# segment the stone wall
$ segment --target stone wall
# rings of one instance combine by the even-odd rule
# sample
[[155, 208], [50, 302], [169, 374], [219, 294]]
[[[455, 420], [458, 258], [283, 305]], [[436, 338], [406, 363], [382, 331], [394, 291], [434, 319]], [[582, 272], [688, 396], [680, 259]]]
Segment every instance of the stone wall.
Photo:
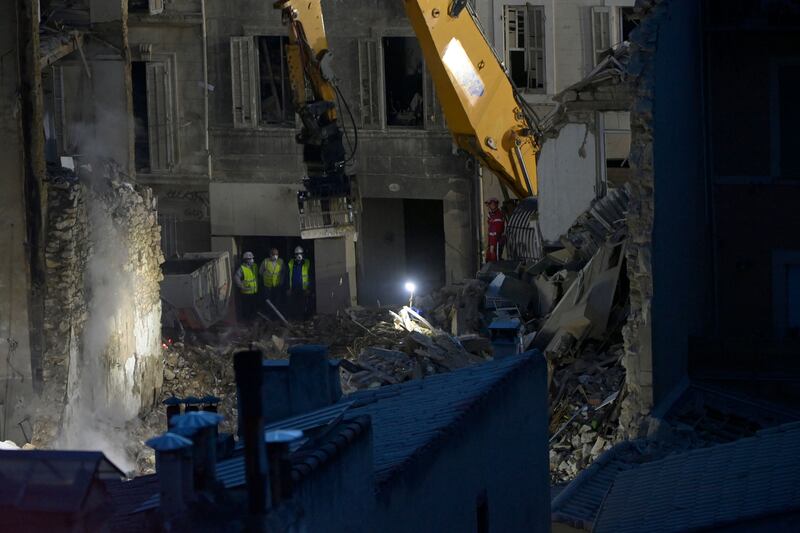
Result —
[[82, 437], [110, 428], [118, 428], [152, 406], [159, 393], [162, 381], [159, 286], [163, 256], [160, 247], [160, 231], [150, 189], [116, 181], [91, 186], [70, 175], [51, 180], [48, 193], [47, 242], [46, 252], [47, 280], [45, 311], [45, 352], [41, 371], [44, 385], [35, 438], [37, 444], [48, 444], [57, 439], [60, 445], [83, 447]]
[[651, 307], [653, 296], [652, 259], [652, 238], [654, 214], [653, 127], [655, 70], [654, 59], [657, 42], [659, 25], [667, 13], [667, 0], [638, 0], [635, 6], [641, 17], [641, 23], [631, 36], [631, 56], [628, 71], [633, 92], [633, 102], [631, 110], [631, 148], [630, 155], [631, 177], [631, 194], [627, 219], [629, 238], [626, 251], [628, 276], [630, 283], [630, 315], [623, 332], [625, 347], [623, 362], [626, 369], [626, 394], [620, 417], [621, 430], [625, 436], [636, 436], [653, 405], [652, 346], [652, 318]]

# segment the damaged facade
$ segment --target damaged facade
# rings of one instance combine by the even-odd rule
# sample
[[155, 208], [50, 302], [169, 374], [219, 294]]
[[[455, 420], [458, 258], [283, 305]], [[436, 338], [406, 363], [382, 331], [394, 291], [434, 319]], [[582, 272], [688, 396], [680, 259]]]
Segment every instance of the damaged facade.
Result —
[[[29, 293], [29, 306], [10, 296], [8, 318], [28, 316], [31, 347], [20, 354], [26, 361], [12, 361], [6, 372], [6, 402], [2, 437], [23, 444], [52, 445], [56, 439], [66, 446], [98, 446], [97, 435], [111, 433], [153, 405], [161, 385], [159, 267], [163, 259], [154, 201], [149, 189], [136, 186], [133, 176], [133, 133], [124, 4], [115, 7], [93, 2], [53, 2], [18, 4], [4, 22], [31, 16], [31, 35], [22, 31], [28, 26], [11, 24], [6, 34], [21, 37], [10, 48], [24, 55], [24, 72], [30, 84], [21, 83], [23, 99], [6, 93], [3, 108], [15, 110], [16, 119], [3, 120], [3, 128], [15, 124], [26, 141], [2, 161], [13, 169], [13, 161], [25, 161], [27, 169], [9, 176], [9, 192], [22, 185], [28, 189], [16, 201], [28, 213], [8, 218], [28, 225], [28, 258], [16, 257], [24, 271], [8, 279]], [[19, 382], [36, 391], [35, 396], [12, 390]], [[12, 330], [6, 338], [16, 348], [23, 347]]]
[[[622, 185], [628, 175], [629, 123], [629, 99], [624, 90], [618, 91], [608, 82], [596, 96], [593, 90], [586, 91], [580, 104], [570, 103], [577, 84], [582, 83], [599, 68], [605, 72], [606, 56], [619, 54], [637, 23], [632, 0], [570, 0], [553, 2], [510, 0], [502, 2], [478, 2], [474, 3], [487, 37], [510, 72], [515, 85], [526, 101], [532, 105], [541, 119], [544, 141], [537, 165], [539, 184], [539, 221], [545, 243], [558, 243], [559, 238], [592, 201], [605, 195], [607, 188]], [[491, 173], [482, 171], [483, 197], [503, 197], [499, 184]]]

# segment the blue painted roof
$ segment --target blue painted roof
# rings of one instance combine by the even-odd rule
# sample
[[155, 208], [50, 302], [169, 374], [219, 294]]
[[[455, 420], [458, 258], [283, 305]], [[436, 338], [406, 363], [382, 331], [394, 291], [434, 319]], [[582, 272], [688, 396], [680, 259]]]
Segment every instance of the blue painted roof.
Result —
[[417, 455], [435, 445], [460, 419], [476, 402], [488, 394], [517, 368], [540, 356], [537, 351], [535, 355], [524, 355], [495, 360], [479, 365], [404, 383], [354, 393], [346, 397], [346, 401], [354, 403], [347, 415], [368, 415], [372, 418], [373, 434], [373, 452], [376, 480], [378, 484], [384, 483]]
[[[307, 429], [323, 426], [331, 428], [313, 448], [296, 450], [292, 455], [293, 478], [300, 479], [319, 466], [331, 460], [362, 433], [371, 423], [373, 434], [373, 453], [376, 482], [384, 482], [419, 455], [441, 443], [448, 430], [456, 425], [470, 408], [487, 395], [517, 368], [542, 356], [537, 352], [502, 359], [426, 378], [354, 393], [343, 397], [337, 404], [268, 425], [265, 430], [286, 429]], [[227, 489], [245, 484], [244, 458], [240, 456], [217, 463], [217, 478]], [[128, 513], [138, 513], [159, 506], [158, 485], [151, 482], [150, 497], [139, 498], [136, 506], [126, 508]], [[157, 479], [157, 475], [144, 477]]]
[[600, 455], [589, 467], [584, 470], [552, 500], [551, 511], [554, 521], [567, 523], [580, 528], [589, 529], [609, 489], [619, 473], [635, 467], [635, 462], [645, 462], [637, 446], [638, 441], [624, 441], [614, 446]]
[[92, 451], [20, 450], [2, 450], [0, 457], [0, 509], [15, 509], [20, 511], [64, 513], [74, 513], [80, 510], [94, 480], [106, 481], [118, 480], [124, 477], [124, 473], [109, 461], [102, 452]]
[[649, 532], [671, 532], [716, 527], [800, 509], [800, 421], [757, 432], [755, 436], [671, 456], [619, 473], [598, 513], [594, 532], [637, 532], [645, 529]]

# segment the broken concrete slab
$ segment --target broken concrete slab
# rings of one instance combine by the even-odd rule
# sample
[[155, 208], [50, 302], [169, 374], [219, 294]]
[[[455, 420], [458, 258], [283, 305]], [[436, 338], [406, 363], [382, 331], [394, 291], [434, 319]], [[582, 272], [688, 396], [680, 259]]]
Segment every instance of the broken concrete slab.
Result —
[[581, 271], [577, 279], [566, 292], [533, 341], [532, 347], [545, 351], [553, 340], [567, 332], [579, 340], [587, 338], [601, 339], [605, 334], [624, 259], [625, 239], [618, 242], [611, 242], [604, 244]]

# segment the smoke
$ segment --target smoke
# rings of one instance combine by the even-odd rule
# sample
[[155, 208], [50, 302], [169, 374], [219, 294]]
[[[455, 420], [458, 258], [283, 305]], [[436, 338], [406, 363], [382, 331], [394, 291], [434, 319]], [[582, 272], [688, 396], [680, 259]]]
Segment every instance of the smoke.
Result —
[[58, 448], [102, 450], [117, 466], [126, 471], [134, 470], [135, 465], [124, 451], [128, 436], [125, 426], [132, 414], [118, 395], [110, 386], [111, 366], [120, 359], [115, 351], [126, 345], [114, 337], [124, 330], [125, 320], [132, 315], [133, 299], [131, 295], [134, 282], [133, 275], [124, 269], [129, 259], [124, 236], [113, 220], [108, 205], [100, 194], [89, 193], [87, 201], [91, 247], [85, 277], [86, 298], [88, 303], [88, 317], [83, 330], [81, 349], [70, 360], [68, 393], [60, 434], [56, 444]]
[[119, 168], [115, 160], [127, 153], [127, 114], [95, 105], [91, 122], [75, 122], [70, 127], [69, 138], [79, 159], [81, 179], [88, 183], [86, 198], [89, 232], [87, 266], [84, 276], [85, 299], [88, 307], [88, 315], [80, 336], [80, 347], [71, 354], [66, 402], [55, 447], [67, 449], [100, 450], [123, 471], [130, 472], [135, 469], [135, 463], [126, 451], [131, 423], [135, 423], [139, 405], [131, 391], [135, 389], [135, 341], [131, 338], [135, 314], [134, 303], [135, 276], [129, 269], [129, 256], [125, 231], [114, 219], [113, 214], [120, 193], [112, 189], [111, 182], [117, 181]]

